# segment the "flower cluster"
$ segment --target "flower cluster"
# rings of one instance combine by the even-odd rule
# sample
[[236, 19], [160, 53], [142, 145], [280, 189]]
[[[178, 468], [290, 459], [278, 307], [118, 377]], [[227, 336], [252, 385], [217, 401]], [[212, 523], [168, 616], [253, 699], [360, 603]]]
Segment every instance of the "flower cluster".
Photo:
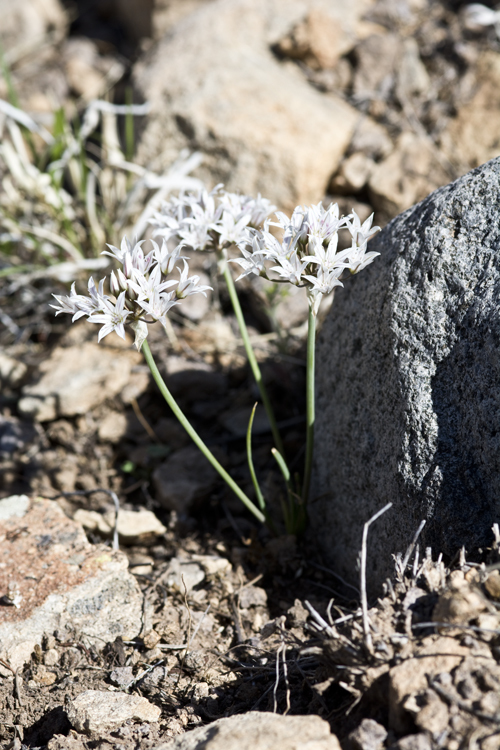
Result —
[[230, 245], [240, 241], [249, 227], [258, 227], [277, 208], [259, 195], [255, 198], [224, 191], [222, 184], [218, 184], [210, 193], [203, 189], [196, 193], [185, 193], [171, 199], [163, 204], [160, 211], [156, 213], [149, 223], [156, 227], [153, 235], [162, 237], [166, 241], [173, 238], [194, 250], [215, 250], [222, 251]]
[[[73, 322], [85, 315], [90, 322], [102, 325], [98, 335], [98, 341], [113, 331], [125, 339], [125, 325], [129, 324], [136, 333], [135, 344], [139, 350], [148, 334], [147, 323], [158, 321], [166, 328], [166, 320], [169, 310], [187, 296], [198, 293], [204, 293], [212, 287], [201, 285], [199, 276], [189, 276], [188, 260], [182, 256], [182, 243], [170, 251], [165, 240], [159, 245], [152, 240], [153, 249], [146, 255], [142, 248], [143, 242], [138, 242], [132, 247], [128, 239], [124, 237], [120, 248], [109, 245], [110, 250], [103, 253], [112, 257], [122, 266], [116, 271], [112, 271], [109, 278], [110, 295], [104, 292], [105, 278], [96, 286], [92, 276], [88, 282], [88, 296], [76, 294], [74, 283], [69, 296], [53, 295], [59, 304], [52, 306], [58, 313], [70, 313], [73, 317]], [[175, 268], [179, 273], [179, 278], [167, 278]]]
[[[337, 286], [343, 286], [340, 277], [347, 268], [352, 274], [357, 273], [373, 261], [379, 253], [366, 251], [368, 240], [380, 227], [372, 227], [373, 213], [363, 224], [355, 211], [346, 217], [339, 217], [338, 204], [332, 204], [326, 209], [319, 203], [309, 207], [297, 207], [290, 218], [281, 212], [276, 212], [277, 222], [266, 219], [262, 230], [246, 228], [243, 236], [237, 243], [243, 257], [233, 260], [244, 270], [239, 278], [252, 274], [260, 275], [270, 280], [284, 282], [306, 287], [311, 308], [316, 315], [322, 296], [331, 292]], [[338, 252], [339, 229], [345, 229], [350, 233], [351, 247]], [[280, 228], [282, 236], [281, 242], [268, 230], [270, 226]], [[266, 266], [266, 262], [275, 263], [270, 267]], [[270, 271], [279, 277], [269, 276]]]

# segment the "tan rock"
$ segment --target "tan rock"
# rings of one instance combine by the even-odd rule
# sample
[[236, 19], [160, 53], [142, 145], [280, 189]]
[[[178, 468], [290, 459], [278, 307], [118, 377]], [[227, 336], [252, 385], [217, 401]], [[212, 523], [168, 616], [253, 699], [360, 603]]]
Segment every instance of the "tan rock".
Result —
[[106, 399], [115, 396], [126, 386], [133, 366], [142, 361], [139, 352], [86, 341], [77, 346], [67, 347], [57, 347], [47, 359], [40, 365], [38, 382], [23, 388], [22, 397], [19, 403], [19, 410], [23, 416], [29, 416], [39, 422], [54, 420], [59, 416], [73, 416], [86, 413]]
[[428, 638], [416, 652], [414, 658], [409, 659], [392, 668], [389, 673], [389, 719], [391, 727], [396, 731], [405, 731], [408, 727], [408, 721], [404, 704], [408, 698], [427, 689], [428, 685], [428, 676], [434, 677], [443, 672], [448, 673], [457, 666], [469, 653], [469, 649], [461, 645], [454, 638], [442, 636]]
[[477, 64], [476, 71], [476, 91], [471, 100], [460, 108], [456, 118], [450, 122], [448, 127], [441, 137], [443, 148], [454, 163], [459, 162], [460, 167], [464, 170], [477, 166], [491, 159], [500, 154], [500, 53], [491, 51], [487, 51], [482, 54]]
[[430, 144], [413, 133], [403, 132], [399, 138], [393, 152], [373, 169], [369, 182], [369, 190], [372, 203], [375, 208], [386, 212], [393, 217], [422, 199], [437, 187], [447, 182], [448, 178], [437, 164]]
[[343, 161], [338, 172], [331, 181], [329, 188], [330, 192], [334, 194], [351, 194], [359, 192], [367, 183], [375, 167], [373, 160], [363, 154], [358, 152], [353, 154]]
[[95, 690], [86, 690], [70, 701], [66, 710], [69, 721], [77, 731], [89, 734], [98, 733], [103, 734], [115, 730], [129, 720], [144, 722], [157, 722], [161, 714], [161, 708], [153, 705], [145, 698], [120, 692], [113, 693]]
[[58, 0], [23, 0], [23, 2], [12, 2], [12, 0], [0, 0], [0, 17], [2, 21], [0, 27], [0, 43], [9, 60], [9, 53], [15, 52], [15, 59], [22, 49], [27, 51], [35, 46], [40, 46], [50, 30], [54, 30], [60, 34], [66, 28], [67, 20], [62, 5]]
[[485, 582], [485, 588], [491, 597], [496, 600], [500, 599], [500, 570], [495, 570], [488, 574], [488, 577]]
[[382, 95], [394, 85], [397, 67], [401, 56], [401, 40], [398, 35], [390, 33], [378, 33], [361, 40], [356, 47], [355, 52], [357, 63], [353, 87], [355, 95], [360, 98], [367, 97], [371, 98], [377, 94]]
[[269, 713], [261, 713], [256, 711], [217, 720], [205, 727], [197, 728], [178, 737], [167, 745], [156, 746], [155, 750], [181, 750], [277, 750], [341, 750], [336, 736], [330, 733], [329, 724], [318, 716], [285, 716]]
[[[221, 180], [231, 189], [253, 194], [260, 192], [285, 209], [322, 198], [331, 175], [335, 171], [350, 140], [358, 114], [336, 95], [325, 97], [311, 87], [298, 71], [282, 65], [272, 54], [270, 48], [291, 25], [305, 15], [311, 4], [305, 1], [291, 3], [286, 0], [216, 0], [203, 6], [170, 31], [151, 55], [136, 68], [136, 84], [142, 95], [152, 103], [153, 110], [142, 136], [138, 154], [142, 162], [170, 163], [182, 146], [195, 147], [204, 154], [205, 160], [199, 174], [209, 182]], [[335, 4], [338, 14], [357, 15], [362, 4], [352, 4], [354, 9], [347, 11], [345, 3]]]
[[420, 57], [418, 44], [415, 39], [410, 37], [404, 40], [401, 58], [398, 62], [397, 71], [397, 85], [396, 90], [401, 102], [409, 98], [414, 95], [418, 95], [423, 93], [429, 89], [430, 83], [430, 79], [426, 69]]
[[45, 686], [49, 686], [55, 683], [57, 679], [57, 674], [46, 669], [46, 665], [40, 664], [34, 672], [33, 677], [34, 682], [38, 685]]
[[64, 44], [63, 59], [67, 80], [73, 92], [87, 101], [100, 97], [109, 87], [110, 82], [119, 78], [123, 73], [123, 64], [111, 57], [101, 56], [95, 43], [85, 38], [71, 38]]
[[128, 425], [127, 417], [122, 412], [110, 412], [99, 422], [98, 434], [101, 441], [106, 442], [117, 443], [125, 436]]
[[440, 597], [433, 611], [433, 621], [457, 624], [465, 624], [486, 610], [488, 606], [486, 599], [479, 589], [471, 587], [464, 580], [464, 584], [458, 587], [454, 587], [444, 592]]
[[27, 369], [26, 365], [18, 360], [11, 357], [4, 353], [0, 353], [0, 383], [14, 388], [19, 385], [27, 373]]
[[226, 558], [209, 555], [201, 555], [193, 554], [191, 559], [201, 565], [207, 575], [212, 576], [221, 576], [231, 571], [232, 567], [230, 562]]
[[448, 707], [434, 692], [430, 690], [425, 692], [422, 698], [423, 705], [417, 709], [417, 713], [415, 717], [415, 722], [418, 727], [433, 734], [436, 733], [438, 734], [444, 731], [448, 725], [450, 717]]
[[169, 30], [183, 19], [212, 0], [155, 0], [152, 16], [152, 31], [154, 39], [161, 39]]
[[[134, 511], [121, 509], [118, 514], [118, 532], [120, 540], [126, 544], [147, 544], [167, 531], [152, 511], [144, 509]], [[74, 520], [82, 525], [85, 529], [97, 532], [107, 537], [112, 535], [115, 523], [115, 512], [109, 512], [104, 514], [79, 508], [74, 515]]]
[[392, 151], [394, 147], [393, 141], [384, 127], [368, 116], [363, 116], [358, 122], [350, 146], [350, 151], [355, 153], [360, 151], [370, 158], [377, 160], [387, 157]]
[[304, 19], [297, 24], [288, 35], [281, 40], [277, 46], [279, 51], [282, 55], [301, 60], [312, 69], [316, 70], [333, 68], [341, 56], [352, 48], [354, 40], [346, 35], [338, 20], [321, 8], [313, 8]]

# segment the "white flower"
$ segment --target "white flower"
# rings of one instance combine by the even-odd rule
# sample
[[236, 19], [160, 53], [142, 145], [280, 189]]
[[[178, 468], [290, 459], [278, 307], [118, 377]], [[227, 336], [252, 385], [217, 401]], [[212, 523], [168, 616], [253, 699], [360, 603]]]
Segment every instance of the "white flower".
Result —
[[147, 300], [138, 300], [138, 305], [140, 305], [143, 310], [155, 320], [160, 322], [165, 329], [167, 325], [166, 320], [167, 314], [172, 307], [178, 303], [174, 292], [162, 293], [155, 291], [153, 295]]
[[[211, 232], [219, 219], [223, 208], [215, 205], [215, 197], [221, 186], [219, 185], [209, 193], [204, 189], [195, 194], [191, 193], [181, 195], [177, 200], [173, 199], [172, 208], [175, 204], [176, 217], [172, 215], [173, 211], [167, 203], [162, 209], [162, 213], [156, 214], [153, 223], [158, 227], [154, 236], [161, 234], [167, 238], [176, 237], [195, 250], [203, 250], [212, 244]], [[161, 222], [164, 214], [164, 223]]]
[[149, 223], [157, 227], [153, 236], [162, 236], [167, 241], [173, 237], [178, 237], [180, 231], [189, 213], [185, 195], [183, 194], [178, 197], [172, 197], [168, 202], [164, 202], [159, 212], [155, 213]]
[[325, 248], [323, 243], [320, 238], [314, 237], [309, 241], [308, 250], [313, 252], [313, 255], [304, 256], [302, 260], [318, 264], [323, 272], [327, 272], [337, 268], [343, 269], [349, 267], [349, 263], [345, 261], [350, 257], [351, 249], [337, 253], [338, 240], [338, 236], [336, 233]]
[[170, 252], [168, 248], [167, 242], [163, 239], [161, 249], [153, 240], [152, 242], [154, 249], [154, 257], [161, 269], [162, 274], [166, 275], [172, 272], [178, 261], [186, 259], [185, 257], [180, 255], [183, 246], [182, 243], [176, 246], [174, 250]]
[[220, 243], [238, 244], [243, 237], [248, 224], [250, 220], [250, 214], [244, 214], [237, 220], [230, 211], [224, 211], [220, 222], [216, 225], [214, 227], [220, 235]]
[[264, 199], [259, 193], [256, 199], [249, 196], [222, 191], [220, 197], [220, 204], [225, 212], [229, 212], [234, 217], [235, 221], [239, 221], [243, 216], [249, 216], [249, 224], [254, 227], [260, 226], [263, 222], [276, 208], [268, 199]]
[[56, 310], [56, 316], [62, 313], [68, 313], [73, 315], [72, 322], [87, 314], [87, 311], [91, 302], [88, 298], [82, 295], [78, 295], [75, 290], [75, 283], [73, 283], [71, 287], [70, 296], [65, 296], [53, 295], [59, 305], [49, 305]]
[[165, 281], [161, 281], [162, 274], [160, 265], [156, 265], [147, 278], [143, 273], [135, 271], [133, 279], [129, 280], [128, 285], [135, 293], [139, 302], [143, 300], [150, 300], [155, 294], [160, 293], [177, 283], [175, 279]]
[[500, 11], [491, 9], [479, 3], [473, 3], [475, 4], [466, 5], [464, 9], [463, 16], [464, 26], [469, 30], [477, 32], [488, 26], [495, 26], [496, 35], [500, 35]]
[[246, 196], [247, 200], [244, 205], [244, 213], [250, 213], [250, 225], [254, 227], [259, 227], [264, 221], [277, 208], [267, 199], [263, 198], [259, 193], [256, 199], [249, 198]]
[[325, 210], [321, 202], [316, 205], [307, 208], [305, 215], [305, 222], [307, 225], [307, 233], [310, 240], [314, 238], [329, 242], [336, 236], [339, 229], [347, 224], [347, 217], [339, 218], [339, 209], [338, 204], [331, 203], [329, 207]]
[[186, 297], [200, 292], [206, 296], [206, 290], [210, 290], [213, 289], [209, 286], [199, 284], [200, 280], [200, 277], [196, 275], [188, 278], [189, 268], [187, 262], [184, 260], [184, 267], [182, 271], [180, 271], [180, 278], [175, 293], [178, 299], [182, 299]]
[[[165, 242], [160, 249], [153, 241], [153, 250], [145, 255], [142, 249], [142, 242], [132, 247], [125, 237], [120, 249], [110, 246], [112, 252], [105, 251], [121, 262], [123, 267], [111, 272], [109, 279], [109, 283], [113, 298], [104, 294], [104, 278], [100, 281], [97, 288], [92, 277], [88, 280], [88, 296], [77, 295], [73, 283], [70, 295], [65, 297], [54, 294], [57, 304], [53, 306], [57, 314], [64, 312], [73, 315], [73, 321], [83, 316], [87, 316], [89, 322], [101, 324], [98, 341], [113, 331], [125, 339], [125, 325], [129, 324], [135, 332], [135, 345], [140, 348], [147, 336], [147, 322], [143, 319], [147, 316], [167, 327], [166, 317], [168, 312], [182, 298], [199, 292], [204, 294], [209, 287], [201, 284], [198, 276], [189, 276], [189, 268], [185, 258], [179, 255], [181, 245], [170, 253]], [[167, 271], [172, 270], [178, 260], [183, 260], [184, 265], [179, 280], [166, 277], [162, 270], [162, 262]], [[175, 291], [167, 291], [172, 287], [176, 287]]]
[[344, 269], [339, 267], [330, 271], [324, 271], [321, 267], [318, 271], [317, 275], [304, 275], [304, 279], [307, 279], [310, 283], [310, 289], [323, 295], [328, 294], [337, 286], [343, 286], [342, 282], [338, 279]]
[[372, 227], [372, 225], [374, 214], [372, 213], [362, 225], [359, 217], [353, 209], [352, 214], [348, 219], [346, 225], [350, 233], [354, 243], [360, 246], [367, 242], [370, 237], [380, 230], [379, 226]]
[[349, 259], [348, 266], [350, 269], [352, 274], [356, 274], [372, 262], [380, 253], [374, 251], [366, 252], [367, 246], [366, 242], [359, 246], [358, 246], [353, 242], [352, 247], [345, 253], [349, 253]]
[[127, 237], [124, 237], [122, 240], [120, 249], [110, 244], [106, 244], [109, 249], [110, 247], [110, 251], [103, 251], [102, 255], [103, 254], [110, 256], [114, 258], [123, 264], [124, 258], [126, 253], [132, 253], [132, 248], [129, 241]]
[[229, 262], [238, 263], [243, 270], [243, 273], [236, 279], [237, 281], [242, 278], [253, 273], [254, 274], [259, 275], [265, 271], [264, 258], [265, 257], [260, 245], [258, 236], [253, 236], [252, 241], [252, 250], [247, 250], [248, 243], [248, 239], [244, 240], [238, 245], [240, 250], [244, 257], [242, 258], [231, 259]]
[[249, 200], [248, 196], [222, 191], [219, 199], [221, 208], [223, 213], [230, 213], [236, 221], [247, 212], [244, 207]]
[[281, 278], [295, 285], [299, 285], [301, 281], [301, 277], [308, 263], [301, 261], [296, 253], [293, 253], [289, 256], [282, 256], [277, 258], [279, 265], [277, 266], [273, 266], [270, 270], [274, 271], [279, 274]]
[[154, 260], [154, 254], [152, 251], [145, 256], [142, 247], [144, 241], [137, 242], [132, 248], [128, 238], [124, 237], [121, 244], [121, 250], [111, 245], [107, 245], [112, 251], [103, 251], [103, 254], [113, 257], [123, 265], [123, 272], [127, 278], [132, 278], [134, 268], [142, 273], [146, 273], [150, 268]]
[[114, 305], [109, 299], [104, 299], [103, 312], [93, 313], [88, 317], [89, 322], [101, 324], [103, 325], [98, 335], [98, 342], [100, 342], [105, 336], [114, 331], [123, 339], [125, 339], [125, 331], [124, 326], [126, 319], [131, 313], [130, 311], [125, 309], [125, 292], [122, 292]]

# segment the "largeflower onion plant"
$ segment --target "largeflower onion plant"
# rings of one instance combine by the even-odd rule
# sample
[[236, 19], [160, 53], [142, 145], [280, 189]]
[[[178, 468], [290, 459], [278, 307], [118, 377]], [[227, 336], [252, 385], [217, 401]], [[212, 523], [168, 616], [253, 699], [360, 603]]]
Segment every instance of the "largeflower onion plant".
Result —
[[[252, 371], [268, 416], [275, 445], [273, 452], [287, 485], [288, 505], [284, 505], [284, 520], [288, 532], [297, 532], [303, 527], [310, 488], [314, 440], [314, 358], [317, 316], [322, 298], [344, 284], [342, 279], [359, 272], [374, 260], [378, 253], [368, 251], [368, 240], [380, 228], [372, 226], [373, 214], [363, 223], [354, 211], [348, 216], [340, 217], [337, 203], [324, 208], [322, 203], [308, 207], [297, 206], [290, 218], [282, 212], [275, 212], [276, 222], [268, 218], [276, 208], [260, 195], [256, 198], [227, 192], [219, 184], [213, 191], [182, 194], [163, 204], [151, 221], [155, 229], [150, 251], [145, 253], [142, 242], [131, 243], [124, 237], [120, 248], [109, 245], [104, 254], [111, 255], [119, 267], [96, 285], [92, 277], [88, 283], [88, 295], [77, 294], [74, 283], [69, 296], [56, 296], [55, 314], [70, 313], [74, 321], [85, 316], [89, 322], [101, 325], [98, 335], [99, 341], [113, 331], [125, 339], [125, 327], [129, 325], [135, 333], [135, 345], [143, 354], [162, 395], [192, 439], [230, 487], [259, 521], [273, 525], [252, 462], [251, 441], [252, 414], [247, 435], [247, 458], [257, 501], [257, 505], [242, 491], [209, 450], [180, 409], [160, 375], [147, 341], [148, 325], [158, 321], [167, 329], [167, 317], [170, 310], [188, 296], [205, 292], [211, 288], [201, 284], [198, 276], [190, 275], [188, 260], [182, 253], [186, 249], [214, 252], [226, 282]], [[307, 358], [307, 428], [304, 476], [300, 487], [293, 486], [276, 420], [250, 340], [228, 262], [238, 264], [242, 271], [238, 279], [255, 274], [277, 283], [287, 283], [306, 288], [309, 306]], [[338, 251], [339, 230], [345, 230], [350, 237], [350, 248]], [[228, 250], [233, 245], [239, 249], [240, 257], [228, 261]], [[270, 227], [278, 231], [271, 234]]]

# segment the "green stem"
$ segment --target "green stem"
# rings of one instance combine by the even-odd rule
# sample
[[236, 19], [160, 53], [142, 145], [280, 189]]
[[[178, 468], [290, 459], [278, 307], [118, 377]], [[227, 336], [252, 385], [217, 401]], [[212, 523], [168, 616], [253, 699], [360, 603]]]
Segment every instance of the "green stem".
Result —
[[142, 348], [143, 354], [158, 387], [165, 400], [179, 421], [193, 441], [227, 484], [236, 495], [261, 523], [265, 523], [267, 519], [264, 515], [238, 486], [217, 460], [192, 426], [176, 402], [166, 385], [156, 365], [147, 341], [144, 341]]
[[315, 404], [315, 347], [316, 325], [316, 317], [310, 304], [308, 323], [307, 358], [306, 393], [306, 448], [305, 467], [302, 498], [305, 505], [308, 501], [310, 486], [313, 460], [314, 440]]
[[273, 409], [270, 401], [263, 381], [261, 372], [254, 353], [235, 287], [233, 279], [226, 260], [224, 260], [224, 276], [243, 341], [249, 363], [261, 397], [270, 424], [275, 446], [283, 458], [285, 456], [284, 447], [275, 418]]
[[252, 429], [257, 403], [255, 403], [251, 413], [246, 436], [247, 461], [252, 481], [260, 509], [265, 513], [265, 500], [258, 481], [253, 462], [252, 451]]

